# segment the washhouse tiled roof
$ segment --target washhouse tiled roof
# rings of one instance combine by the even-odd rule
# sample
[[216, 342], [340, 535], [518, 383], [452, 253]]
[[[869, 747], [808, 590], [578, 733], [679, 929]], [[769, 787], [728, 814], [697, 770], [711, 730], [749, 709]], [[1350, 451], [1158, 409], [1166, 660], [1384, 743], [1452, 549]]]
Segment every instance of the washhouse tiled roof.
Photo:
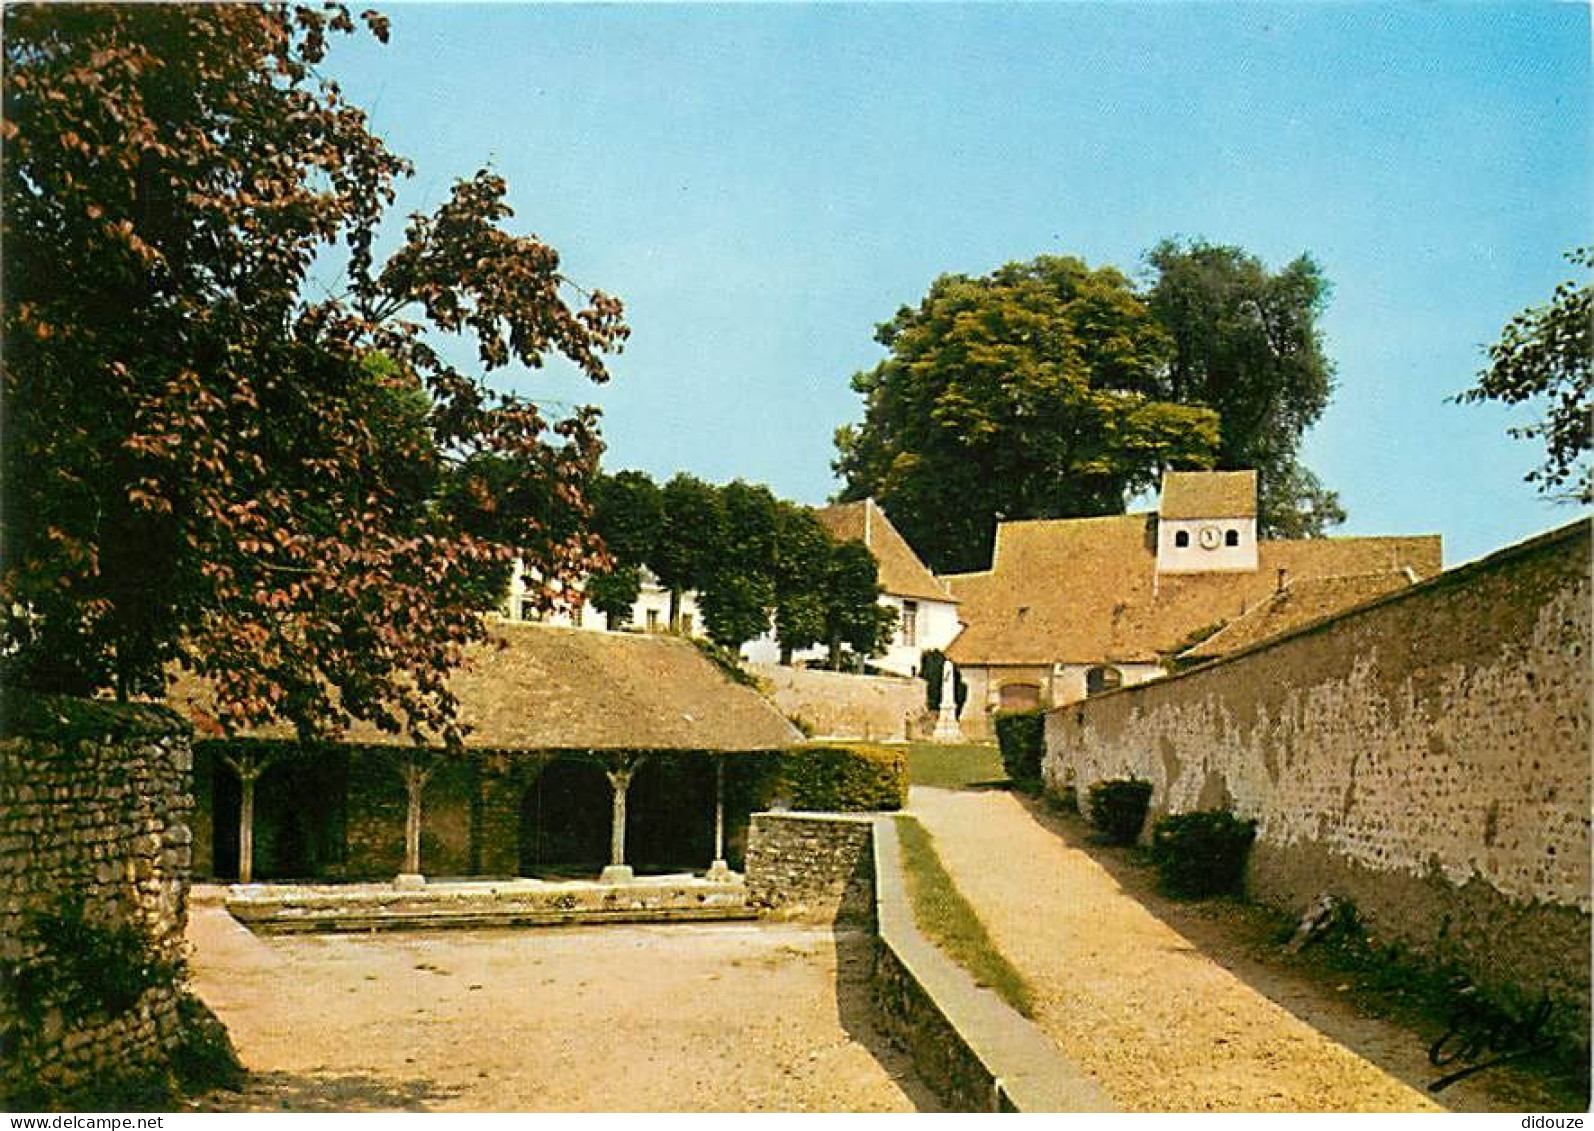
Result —
[[[501, 620], [493, 624], [490, 641], [469, 651], [469, 664], [453, 672], [448, 685], [458, 699], [467, 748], [501, 751], [561, 749], [739, 751], [785, 748], [803, 741], [800, 733], [761, 693], [730, 680], [689, 641], [673, 636], [594, 632]], [[191, 720], [202, 733], [216, 730], [205, 685], [187, 674], [168, 690], [167, 702]], [[386, 734], [368, 723], [351, 725], [343, 741], [363, 745], [410, 745], [409, 736]], [[292, 727], [276, 725], [251, 730], [246, 737], [292, 739]]]
[[1254, 518], [1257, 514], [1257, 473], [1253, 470], [1229, 472], [1164, 472], [1159, 509], [1160, 516], [1171, 520], [1237, 518]]

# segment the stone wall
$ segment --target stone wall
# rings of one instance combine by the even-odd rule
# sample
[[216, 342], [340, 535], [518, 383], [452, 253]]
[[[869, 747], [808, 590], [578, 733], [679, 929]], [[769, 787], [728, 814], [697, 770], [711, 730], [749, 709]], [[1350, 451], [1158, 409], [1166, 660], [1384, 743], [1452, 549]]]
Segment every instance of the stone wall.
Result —
[[854, 815], [786, 812], [753, 814], [749, 833], [745, 869], [749, 905], [785, 917], [822, 921], [869, 919], [872, 903], [871, 818]]
[[921, 679], [868, 676], [774, 665], [750, 665], [751, 669], [769, 685], [771, 697], [782, 714], [802, 721], [817, 738], [854, 739], [873, 741], [905, 741], [917, 735], [927, 714], [925, 685]]
[[[190, 752], [187, 726], [165, 709], [7, 693], [4, 736], [0, 738], [0, 960], [6, 975], [0, 979], [0, 1093], [20, 1106], [89, 1089], [106, 1094], [121, 1084], [167, 1075], [166, 1051], [179, 1039], [177, 964], [182, 956], [191, 837], [188, 825]], [[50, 925], [79, 922], [69, 948], [47, 945]], [[154, 979], [139, 976], [142, 965], [161, 972]]]
[[1587, 1032], [1590, 956], [1590, 526], [1585, 521], [1455, 570], [1387, 599], [1188, 673], [1057, 709], [1048, 716], [1044, 774], [1049, 791], [1132, 775], [1153, 782], [1152, 815], [1224, 806], [1259, 822], [1247, 879], [1253, 894], [1295, 911], [1326, 891], [1350, 898], [1381, 940], [1401, 940], [1466, 967], [1478, 981], [1544, 989], [1580, 1007]]

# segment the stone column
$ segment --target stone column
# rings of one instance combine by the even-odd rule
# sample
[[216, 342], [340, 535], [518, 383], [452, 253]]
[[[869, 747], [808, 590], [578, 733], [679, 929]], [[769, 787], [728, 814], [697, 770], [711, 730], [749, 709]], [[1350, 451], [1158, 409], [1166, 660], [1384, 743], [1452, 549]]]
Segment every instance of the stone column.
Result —
[[239, 753], [236, 757], [224, 754], [222, 759], [237, 776], [240, 783], [239, 844], [238, 883], [245, 884], [253, 883], [253, 837], [255, 794], [256, 782], [271, 763], [271, 757], [250, 751]]
[[607, 883], [627, 882], [635, 878], [633, 870], [625, 861], [625, 836], [627, 791], [633, 775], [641, 759], [632, 760], [624, 757], [615, 767], [605, 771], [613, 793], [613, 805], [611, 822], [611, 862], [600, 874], [600, 882]]
[[715, 756], [715, 774], [714, 859], [705, 877], [708, 881], [723, 882], [729, 880], [731, 875], [725, 856], [724, 847], [724, 769], [725, 755]]
[[425, 880], [421, 870], [420, 851], [422, 800], [425, 786], [436, 766], [424, 766], [421, 756], [411, 752], [406, 758], [402, 771], [407, 797], [404, 861], [401, 873], [396, 877], [394, 883], [396, 887], [424, 887]]
[[940, 704], [936, 723], [933, 734], [933, 741], [940, 743], [957, 743], [964, 739], [957, 719], [955, 667], [951, 661], [944, 659]]

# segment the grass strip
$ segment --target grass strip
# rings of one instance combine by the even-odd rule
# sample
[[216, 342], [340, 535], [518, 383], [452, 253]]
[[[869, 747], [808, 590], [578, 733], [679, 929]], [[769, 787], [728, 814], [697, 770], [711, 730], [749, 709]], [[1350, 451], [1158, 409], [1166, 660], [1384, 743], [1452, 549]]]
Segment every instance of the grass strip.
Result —
[[907, 747], [910, 784], [949, 789], [962, 789], [977, 785], [1006, 782], [1007, 776], [996, 745], [911, 743]]
[[916, 924], [926, 937], [973, 977], [977, 984], [990, 988], [1025, 1018], [1033, 1016], [1033, 992], [1022, 976], [997, 949], [971, 905], [960, 892], [936, 853], [933, 839], [916, 818], [909, 816], [895, 817], [908, 892]]

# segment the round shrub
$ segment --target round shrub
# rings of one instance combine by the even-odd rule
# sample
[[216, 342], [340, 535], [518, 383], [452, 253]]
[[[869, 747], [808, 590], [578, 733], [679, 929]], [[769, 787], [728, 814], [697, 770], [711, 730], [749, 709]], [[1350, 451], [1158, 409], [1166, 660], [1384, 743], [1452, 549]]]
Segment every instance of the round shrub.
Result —
[[902, 749], [862, 744], [827, 745], [801, 747], [787, 752], [782, 759], [779, 792], [792, 809], [825, 812], [896, 810], [906, 805], [909, 782], [906, 755]]
[[994, 724], [1004, 768], [1009, 778], [1016, 783], [1028, 783], [1040, 780], [1044, 745], [1045, 709], [1038, 708], [1033, 710], [1000, 712], [995, 716]]
[[1211, 810], [1163, 817], [1154, 824], [1152, 836], [1152, 855], [1162, 887], [1168, 894], [1188, 898], [1199, 898], [1222, 894], [1236, 894], [1240, 891], [1247, 855], [1255, 837], [1256, 821], [1237, 818], [1227, 811]]
[[1090, 821], [1111, 843], [1128, 845], [1136, 841], [1144, 824], [1152, 789], [1151, 783], [1135, 779], [1116, 779], [1093, 783], [1088, 792]]

